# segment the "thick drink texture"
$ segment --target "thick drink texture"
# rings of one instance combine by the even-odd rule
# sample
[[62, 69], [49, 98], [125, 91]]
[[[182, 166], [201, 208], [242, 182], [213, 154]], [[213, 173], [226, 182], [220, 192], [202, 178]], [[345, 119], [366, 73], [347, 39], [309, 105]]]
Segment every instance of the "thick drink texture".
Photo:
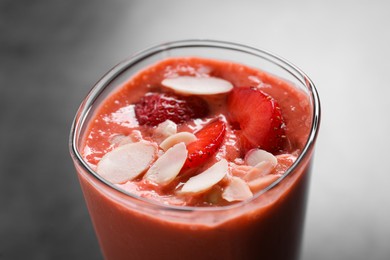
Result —
[[298, 259], [304, 218], [307, 191], [309, 176], [309, 168], [306, 164], [288, 180], [289, 184], [283, 184], [248, 205], [225, 211], [208, 213], [174, 212], [167, 210], [151, 209], [147, 210], [144, 202], [136, 202], [108, 189], [79, 169], [79, 177], [91, 217], [104, 255], [106, 259], [137, 259], [141, 260], [166, 259], [252, 259], [272, 259], [277, 260]]
[[[104, 255], [106, 259], [274, 259], [298, 259], [304, 216], [310, 169], [311, 149], [307, 155], [294, 171], [273, 188], [247, 201], [241, 202], [225, 207], [214, 206], [206, 209], [174, 210], [128, 196], [112, 189], [95, 178], [78, 165], [79, 178], [93, 223]], [[305, 94], [281, 79], [261, 71], [238, 64], [197, 58], [167, 59], [148, 68], [135, 76], [118, 91], [106, 99], [94, 119], [89, 124], [89, 129], [84, 137], [84, 147], [88, 148], [84, 155], [88, 162], [95, 165], [105, 153], [111, 149], [109, 139], [114, 134], [129, 134], [129, 127], [125, 124], [108, 123], [104, 118], [135, 102], [155, 85], [159, 84], [166, 75], [178, 71], [165, 68], [181, 68], [183, 73], [206, 73], [232, 82], [234, 86], [245, 86], [262, 85], [261, 89], [277, 100], [280, 105], [287, 126], [286, 131], [289, 141], [287, 152], [299, 151], [304, 147], [311, 128], [312, 108]], [[223, 108], [211, 105], [211, 114], [224, 113]]]

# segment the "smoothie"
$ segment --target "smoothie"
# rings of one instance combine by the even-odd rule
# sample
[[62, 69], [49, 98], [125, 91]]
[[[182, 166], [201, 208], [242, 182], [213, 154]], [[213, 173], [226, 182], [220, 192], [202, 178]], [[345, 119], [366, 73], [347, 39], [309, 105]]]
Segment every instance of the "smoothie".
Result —
[[[84, 164], [75, 164], [86, 201], [105, 259], [296, 259], [299, 254], [312, 149], [307, 149], [307, 143], [313, 127], [313, 106], [306, 93], [290, 82], [264, 71], [236, 62], [189, 56], [162, 59], [139, 71], [104, 99], [85, 125], [84, 133], [80, 138], [80, 152]], [[85, 170], [85, 166], [94, 172], [93, 176]], [[305, 148], [307, 156], [300, 156]], [[292, 165], [295, 172], [288, 172]]]

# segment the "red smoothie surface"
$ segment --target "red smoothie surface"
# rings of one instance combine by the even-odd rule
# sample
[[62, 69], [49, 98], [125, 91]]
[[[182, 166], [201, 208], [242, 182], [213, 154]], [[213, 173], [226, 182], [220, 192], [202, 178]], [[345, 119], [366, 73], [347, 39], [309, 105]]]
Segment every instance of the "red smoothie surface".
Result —
[[[208, 106], [207, 114], [201, 118], [193, 118], [177, 125], [177, 132], [187, 132], [195, 134], [217, 118], [226, 123], [226, 130], [222, 143], [211, 157], [199, 166], [188, 169], [184, 167], [173, 181], [166, 185], [157, 185], [142, 178], [146, 171], [132, 180], [114, 183], [115, 186], [135, 196], [130, 197], [103, 184], [79, 168], [79, 177], [104, 256], [108, 259], [296, 259], [298, 252], [304, 215], [310, 156], [305, 157], [293, 173], [284, 178], [279, 184], [264, 193], [261, 191], [275, 181], [291, 166], [305, 145], [310, 132], [312, 120], [312, 107], [307, 95], [290, 83], [266, 72], [237, 63], [194, 57], [182, 57], [163, 60], [141, 71], [105, 100], [88, 124], [86, 134], [83, 139], [82, 155], [95, 171], [102, 158], [125, 143], [145, 141], [158, 144], [162, 141], [156, 134], [156, 126], [140, 125], [135, 112], [135, 106], [147, 93], [160, 93], [173, 94], [172, 90], [160, 84], [164, 79], [185, 76], [220, 78], [231, 83], [233, 88], [250, 87], [260, 90], [277, 102], [283, 119], [283, 143], [270, 152], [277, 158], [277, 164], [271, 171], [261, 178], [261, 184], [250, 188], [252, 196], [246, 200], [227, 201], [221, 194], [228, 184], [231, 177], [243, 177], [251, 168], [244, 163], [248, 149], [244, 150], [240, 145], [239, 134], [242, 130], [231, 124], [228, 103], [229, 93], [209, 95], [198, 95]], [[181, 194], [180, 189], [186, 181], [207, 169], [223, 158], [229, 163], [229, 172], [223, 179], [206, 191], [193, 194]], [[157, 205], [180, 206], [179, 210], [165, 209]], [[156, 158], [163, 153], [160, 148]]]

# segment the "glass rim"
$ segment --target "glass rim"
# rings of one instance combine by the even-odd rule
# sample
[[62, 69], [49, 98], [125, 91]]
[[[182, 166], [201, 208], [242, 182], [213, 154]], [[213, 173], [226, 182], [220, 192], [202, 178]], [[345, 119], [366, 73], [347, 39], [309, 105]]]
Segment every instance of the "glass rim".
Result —
[[[152, 207], [156, 207], [163, 210], [186, 212], [201, 211], [207, 212], [224, 211], [248, 204], [279, 184], [297, 168], [313, 149], [318, 133], [320, 122], [320, 102], [318, 93], [313, 82], [303, 71], [293, 64], [285, 59], [268, 51], [259, 49], [245, 45], [226, 41], [195, 39], [189, 40], [182, 40], [163, 43], [140, 51], [119, 63], [110, 70], [96, 83], [83, 100], [78, 109], [72, 123], [69, 141], [69, 148], [73, 161], [78, 163], [87, 173], [109, 188], [121, 193], [139, 202], [145, 203]], [[226, 206], [207, 207], [185, 206], [177, 206], [164, 204], [160, 202], [142, 197], [124, 190], [101, 177], [97, 172], [92, 169], [82, 156], [77, 144], [80, 131], [95, 101], [108, 85], [120, 74], [135, 64], [151, 56], [164, 51], [181, 48], [189, 48], [193, 47], [216, 48], [241, 52], [259, 57], [268, 61], [280, 67], [292, 75], [309, 90], [309, 95], [312, 100], [312, 112], [311, 129], [305, 145], [292, 165], [280, 177], [265, 188], [255, 193], [252, 198]]]

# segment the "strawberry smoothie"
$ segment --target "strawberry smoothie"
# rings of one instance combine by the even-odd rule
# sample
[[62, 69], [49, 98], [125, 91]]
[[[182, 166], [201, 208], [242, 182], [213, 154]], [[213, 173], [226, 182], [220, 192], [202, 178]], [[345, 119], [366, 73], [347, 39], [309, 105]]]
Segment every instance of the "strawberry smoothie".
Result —
[[[300, 88], [293, 82], [236, 60], [218, 59], [206, 57], [177, 55], [169, 58], [157, 59], [138, 69], [108, 90], [102, 79], [99, 92], [91, 93], [83, 105], [94, 109], [84, 108], [85, 118], [79, 113], [76, 117], [76, 122], [82, 122], [82, 127], [76, 125], [73, 133], [78, 132], [73, 145], [78, 147], [73, 156], [81, 185], [105, 259], [297, 259], [299, 254], [311, 160], [318, 121], [318, 102], [315, 90]], [[122, 74], [116, 73], [109, 82], [113, 85], [113, 79]]]

